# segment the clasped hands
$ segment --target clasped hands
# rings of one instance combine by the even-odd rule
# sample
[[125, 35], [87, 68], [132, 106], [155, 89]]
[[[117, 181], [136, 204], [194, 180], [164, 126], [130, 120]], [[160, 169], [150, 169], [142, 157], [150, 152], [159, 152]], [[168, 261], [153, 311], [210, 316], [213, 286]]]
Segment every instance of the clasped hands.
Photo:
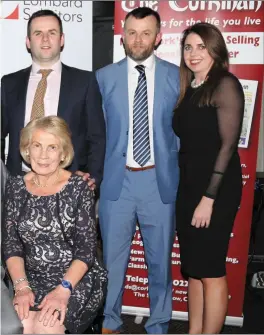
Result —
[[197, 228], [207, 228], [209, 227], [212, 213], [214, 200], [210, 198], [203, 196], [200, 202], [196, 208], [193, 215], [191, 223], [191, 225]]
[[[41, 302], [38, 307], [40, 311], [38, 318], [39, 322], [43, 322], [43, 325], [53, 327], [59, 318], [60, 325], [63, 325], [65, 318], [67, 310], [68, 301], [70, 297], [71, 293], [68, 289], [66, 289], [59, 285], [53, 290], [45, 296]], [[29, 308], [34, 306], [35, 297], [33, 292], [29, 289], [25, 289], [18, 292], [14, 298], [13, 303], [15, 310], [16, 310], [21, 321], [28, 318], [29, 314]]]

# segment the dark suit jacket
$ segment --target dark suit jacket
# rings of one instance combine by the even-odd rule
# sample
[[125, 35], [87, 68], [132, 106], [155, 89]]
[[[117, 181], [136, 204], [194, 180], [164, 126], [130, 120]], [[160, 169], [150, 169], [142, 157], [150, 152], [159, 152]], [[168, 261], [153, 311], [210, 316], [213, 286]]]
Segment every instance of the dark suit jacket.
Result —
[[[89, 172], [96, 180], [96, 184], [99, 185], [102, 179], [105, 150], [105, 125], [102, 107], [101, 96], [95, 76], [92, 72], [82, 70], [67, 66], [62, 63], [61, 83], [58, 110], [57, 115], [63, 118], [68, 124], [72, 133], [72, 138], [75, 154], [73, 162], [68, 170], [74, 171], [79, 170]], [[20, 132], [24, 125], [27, 89], [31, 68], [31, 67], [3, 76], [1, 82], [2, 129], [1, 140], [2, 159], [4, 159], [4, 146], [6, 136], [9, 134], [9, 147], [7, 161], [7, 168], [12, 175], [20, 174], [22, 170], [22, 158], [19, 151]]]

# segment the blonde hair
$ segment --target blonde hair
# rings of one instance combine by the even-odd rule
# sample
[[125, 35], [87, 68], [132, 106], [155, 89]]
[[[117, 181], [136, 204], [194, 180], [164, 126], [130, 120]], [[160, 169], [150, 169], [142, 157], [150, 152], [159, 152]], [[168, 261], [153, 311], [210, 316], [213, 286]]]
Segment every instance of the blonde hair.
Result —
[[65, 168], [71, 164], [74, 156], [74, 151], [71, 139], [71, 133], [67, 124], [62, 118], [55, 116], [48, 116], [46, 117], [38, 118], [31, 121], [21, 130], [20, 139], [20, 151], [21, 155], [25, 161], [25, 162], [30, 163], [30, 160], [27, 152], [31, 143], [33, 132], [40, 129], [49, 133], [59, 138], [61, 145], [63, 154], [65, 157], [63, 161], [61, 162], [60, 167]]

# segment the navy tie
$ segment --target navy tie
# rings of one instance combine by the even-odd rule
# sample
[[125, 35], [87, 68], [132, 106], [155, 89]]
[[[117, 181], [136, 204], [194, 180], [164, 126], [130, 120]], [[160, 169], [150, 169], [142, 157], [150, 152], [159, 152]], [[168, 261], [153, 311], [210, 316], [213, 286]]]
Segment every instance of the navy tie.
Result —
[[133, 156], [135, 161], [142, 167], [149, 161], [150, 157], [150, 148], [149, 131], [148, 108], [147, 85], [146, 77], [145, 72], [145, 67], [142, 65], [138, 65], [135, 67], [139, 73], [138, 84], [135, 93], [133, 107]]

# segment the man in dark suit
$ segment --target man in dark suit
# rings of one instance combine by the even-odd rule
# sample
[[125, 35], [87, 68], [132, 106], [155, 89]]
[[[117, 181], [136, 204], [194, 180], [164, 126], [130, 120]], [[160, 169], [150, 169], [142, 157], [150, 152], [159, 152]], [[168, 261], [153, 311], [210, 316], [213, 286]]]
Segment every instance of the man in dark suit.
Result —
[[[51, 115], [57, 115], [63, 118], [68, 124], [71, 130], [75, 156], [69, 170], [76, 171], [88, 178], [90, 187], [94, 188], [99, 185], [102, 179], [104, 157], [105, 153], [105, 125], [102, 107], [101, 97], [97, 82], [93, 73], [64, 65], [60, 60], [60, 54], [64, 46], [64, 37], [61, 18], [51, 10], [40, 10], [32, 15], [28, 22], [26, 44], [32, 56], [32, 66], [2, 77], [1, 84], [2, 128], [1, 141], [2, 159], [4, 159], [5, 139], [9, 134], [9, 147], [7, 159], [7, 167], [11, 174], [18, 174], [29, 169], [22, 161], [19, 151], [19, 145], [20, 131], [28, 122], [36, 117]], [[42, 106], [42, 113], [38, 114]]]

